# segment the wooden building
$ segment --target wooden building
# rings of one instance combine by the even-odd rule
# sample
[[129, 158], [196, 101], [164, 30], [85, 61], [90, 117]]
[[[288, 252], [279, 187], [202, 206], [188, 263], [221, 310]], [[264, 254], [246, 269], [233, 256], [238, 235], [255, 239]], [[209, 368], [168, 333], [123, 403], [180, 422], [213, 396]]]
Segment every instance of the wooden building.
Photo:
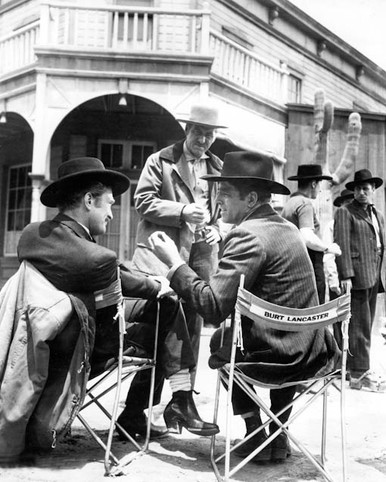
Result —
[[[335, 107], [335, 121], [330, 134], [330, 152], [332, 167], [336, 166], [344, 150], [348, 116], [353, 111], [361, 112], [363, 127], [357, 168], [367, 166], [378, 176], [384, 177], [386, 96], [386, 72], [286, 0], [84, 0], [0, 0], [0, 285], [17, 269], [17, 243], [23, 227], [31, 221], [42, 220], [54, 215], [39, 202], [40, 191], [55, 177], [58, 165], [73, 156], [99, 156], [107, 167], [126, 172], [132, 180], [131, 190], [120, 198], [114, 208], [114, 218], [106, 235], [98, 241], [117, 251], [121, 259], [130, 259], [134, 245], [137, 220], [132, 199], [139, 173], [148, 154], [183, 137], [183, 126], [176, 119], [187, 115], [192, 103], [209, 99], [218, 105], [228, 129], [221, 130], [212, 150], [221, 154], [235, 147], [269, 150], [276, 154], [275, 178], [282, 181], [295, 172], [299, 163], [312, 162], [314, 137], [313, 122], [314, 91], [322, 88]], [[384, 205], [384, 191], [377, 193], [377, 204]]]

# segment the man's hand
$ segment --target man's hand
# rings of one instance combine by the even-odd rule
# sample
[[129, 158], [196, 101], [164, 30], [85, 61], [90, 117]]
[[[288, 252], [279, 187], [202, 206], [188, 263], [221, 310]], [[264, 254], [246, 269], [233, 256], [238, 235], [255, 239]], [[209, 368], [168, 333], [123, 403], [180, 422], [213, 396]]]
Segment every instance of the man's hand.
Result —
[[155, 231], [149, 238], [149, 245], [152, 250], [160, 260], [166, 264], [170, 269], [174, 264], [184, 263], [173, 240], [162, 231]]
[[331, 286], [328, 288], [338, 296], [340, 296], [341, 292], [341, 290], [339, 286]]
[[352, 288], [352, 281], [349, 277], [349, 279], [343, 280], [341, 281], [342, 289], [344, 293], [350, 293]]
[[205, 240], [207, 244], [212, 245], [213, 245], [220, 242], [221, 241], [221, 237], [217, 229], [210, 225], [211, 226], [207, 226], [204, 228], [205, 234]]
[[198, 204], [194, 203], [192, 203], [185, 206], [182, 213], [182, 217], [184, 221], [194, 224], [199, 225], [209, 221], [208, 219], [205, 219], [206, 212], [204, 208]]
[[170, 286], [169, 282], [167, 278], [163, 276], [151, 276], [151, 278], [159, 282], [160, 284], [160, 289], [157, 295], [157, 299], [161, 299], [167, 296], [171, 296], [175, 295], [175, 294], [174, 290], [170, 288]]

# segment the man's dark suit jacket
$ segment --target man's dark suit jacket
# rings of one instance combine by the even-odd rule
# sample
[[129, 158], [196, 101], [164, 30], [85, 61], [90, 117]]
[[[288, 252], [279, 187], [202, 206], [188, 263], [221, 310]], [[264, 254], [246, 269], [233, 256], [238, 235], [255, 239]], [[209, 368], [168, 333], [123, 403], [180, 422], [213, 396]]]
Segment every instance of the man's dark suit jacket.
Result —
[[[176, 270], [171, 279], [171, 287], [209, 322], [218, 324], [234, 310], [241, 273], [245, 275], [245, 288], [260, 298], [282, 306], [297, 308], [313, 307], [318, 304], [315, 279], [312, 265], [305, 246], [298, 229], [294, 225], [277, 214], [269, 204], [261, 206], [239, 225], [230, 231], [224, 241], [224, 249], [217, 272], [207, 283], [202, 280], [185, 264]], [[332, 371], [340, 354], [339, 350], [331, 333], [326, 329], [300, 333], [292, 333], [263, 329], [247, 317], [242, 322], [244, 345], [246, 352], [245, 361], [254, 361], [259, 375], [259, 379], [268, 383], [299, 380], [317, 373]]]
[[[90, 237], [85, 229], [73, 219], [63, 214], [59, 214], [52, 220], [30, 224], [23, 231], [18, 247], [18, 256], [20, 261], [26, 260], [30, 262], [58, 289], [67, 292], [88, 293], [104, 289], [116, 280], [118, 263], [116, 253], [91, 241]], [[121, 266], [122, 294], [126, 296], [149, 299], [156, 298], [159, 288], [159, 284], [150, 278], [132, 273]]]
[[[359, 290], [371, 288], [375, 285], [379, 277], [379, 272], [377, 268], [379, 259], [377, 252], [375, 229], [370, 216], [366, 212], [355, 199], [350, 204], [338, 209], [335, 214], [334, 225], [334, 240], [340, 247], [342, 251], [342, 255], [336, 258], [336, 262], [340, 279], [344, 280], [347, 279], [352, 279], [352, 288]], [[383, 251], [384, 249], [384, 219], [382, 215], [379, 211], [375, 210], [376, 215], [380, 229], [380, 236], [382, 248], [382, 261], [384, 261]], [[381, 271], [382, 290], [385, 286], [385, 270], [383, 265]]]

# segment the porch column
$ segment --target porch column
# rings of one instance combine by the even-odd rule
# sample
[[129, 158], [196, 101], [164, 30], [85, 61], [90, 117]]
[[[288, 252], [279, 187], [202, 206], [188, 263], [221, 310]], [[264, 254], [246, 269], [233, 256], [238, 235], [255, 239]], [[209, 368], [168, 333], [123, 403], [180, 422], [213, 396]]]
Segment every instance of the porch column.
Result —
[[36, 86], [34, 132], [31, 179], [32, 179], [32, 194], [31, 217], [31, 222], [40, 221], [46, 219], [46, 208], [40, 203], [40, 195], [44, 179], [49, 180], [50, 164], [49, 150], [51, 135], [51, 128], [47, 125], [48, 113], [47, 99], [46, 95], [47, 85], [47, 78], [46, 74], [39, 73], [37, 76]]

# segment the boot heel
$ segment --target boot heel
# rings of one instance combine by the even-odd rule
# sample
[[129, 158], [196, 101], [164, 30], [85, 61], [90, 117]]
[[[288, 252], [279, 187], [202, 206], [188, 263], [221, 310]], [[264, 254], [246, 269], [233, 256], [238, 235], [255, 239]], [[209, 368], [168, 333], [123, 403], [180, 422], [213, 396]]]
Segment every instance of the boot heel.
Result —
[[170, 433], [181, 434], [183, 426], [180, 422], [179, 420], [173, 419], [168, 420], [166, 417], [164, 417], [165, 423]]

